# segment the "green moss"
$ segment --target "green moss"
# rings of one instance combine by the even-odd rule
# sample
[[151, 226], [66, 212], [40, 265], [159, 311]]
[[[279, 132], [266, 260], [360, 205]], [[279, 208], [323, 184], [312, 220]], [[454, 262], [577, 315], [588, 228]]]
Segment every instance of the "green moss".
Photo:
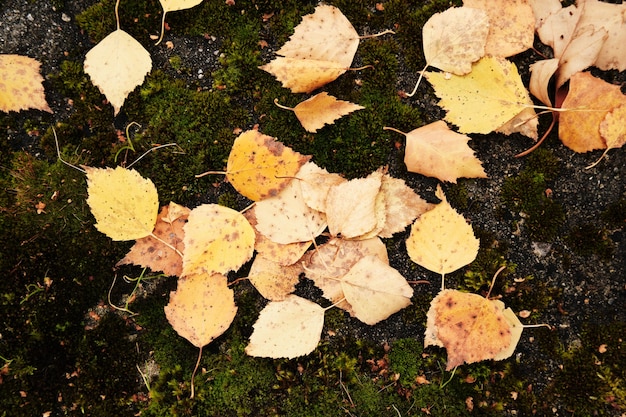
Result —
[[614, 249], [613, 242], [607, 236], [607, 231], [594, 224], [581, 224], [573, 227], [571, 231], [565, 236], [565, 241], [576, 254], [584, 256], [595, 255], [603, 259], [609, 259], [613, 253]]
[[475, 233], [480, 241], [479, 251], [475, 260], [470, 264], [463, 277], [460, 287], [472, 292], [476, 292], [481, 290], [486, 291], [490, 288], [494, 274], [502, 267], [506, 268], [499, 273], [494, 286], [494, 293], [500, 293], [506, 282], [507, 276], [514, 273], [516, 269], [516, 265], [509, 262], [506, 259], [508, 248], [506, 243], [496, 239], [494, 235], [488, 232], [476, 228]]

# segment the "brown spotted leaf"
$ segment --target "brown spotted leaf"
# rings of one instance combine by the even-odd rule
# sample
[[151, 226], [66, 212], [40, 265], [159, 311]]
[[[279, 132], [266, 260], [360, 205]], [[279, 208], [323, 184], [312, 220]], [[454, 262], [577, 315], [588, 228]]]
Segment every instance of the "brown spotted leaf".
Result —
[[46, 100], [42, 83], [44, 80], [39, 71], [41, 64], [36, 60], [32, 58], [18, 55], [7, 54], [5, 55], [0, 55], [0, 111], [6, 112], [13, 111], [19, 111], [27, 109], [35, 109], [52, 112]]

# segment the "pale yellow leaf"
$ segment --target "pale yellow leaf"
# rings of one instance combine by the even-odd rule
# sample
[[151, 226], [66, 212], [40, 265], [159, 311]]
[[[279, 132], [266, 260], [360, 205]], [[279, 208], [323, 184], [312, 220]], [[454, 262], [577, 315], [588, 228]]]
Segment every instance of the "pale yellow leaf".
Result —
[[277, 195], [294, 177], [302, 165], [308, 161], [311, 157], [302, 155], [285, 146], [274, 138], [254, 130], [249, 130], [240, 134], [234, 141], [227, 163], [226, 176], [229, 181], [238, 192], [254, 201]]
[[120, 167], [103, 169], [84, 166], [87, 176], [87, 189], [88, 195], [87, 202], [96, 220], [95, 227], [100, 231], [114, 240], [132, 240], [142, 238], [151, 234], [155, 226], [158, 213], [158, 193], [153, 183], [135, 171]]
[[291, 293], [295, 290], [295, 286], [299, 281], [299, 274], [304, 271], [302, 265], [299, 263], [293, 265], [285, 266], [281, 265], [274, 261], [261, 256], [257, 255], [252, 264], [248, 276], [249, 280], [264, 298], [273, 301], [279, 301], [283, 300]]
[[540, 28], [548, 17], [553, 14], [559, 12], [562, 8], [560, 0], [529, 0], [529, 4], [533, 10], [533, 14], [535, 18], [535, 29]]
[[220, 274], [199, 273], [182, 277], [178, 280], [178, 286], [176, 290], [171, 292], [169, 302], [164, 308], [167, 319], [177, 333], [195, 346], [200, 348], [208, 344], [227, 330], [236, 315], [237, 309], [234, 300], [234, 292], [228, 287], [227, 278]]
[[442, 201], [431, 210], [421, 215], [413, 224], [410, 235], [406, 242], [407, 251], [411, 260], [429, 270], [443, 275], [454, 271], [470, 263], [476, 258], [479, 248], [479, 240], [474, 236], [473, 229], [460, 214], [449, 205], [439, 185], [436, 194]]
[[485, 57], [474, 64], [472, 72], [463, 76], [426, 72], [425, 76], [435, 89], [435, 93], [440, 99], [439, 105], [448, 111], [445, 119], [449, 122], [458, 126], [461, 133], [489, 133], [501, 127], [517, 115], [533, 105], [527, 90], [523, 84], [515, 65], [503, 58], [491, 57]]
[[182, 10], [191, 8], [201, 3], [203, 0], [159, 0], [165, 13], [168, 12]]
[[431, 205], [417, 195], [413, 189], [407, 186], [404, 180], [393, 178], [387, 174], [382, 177], [381, 188], [379, 192], [382, 196], [385, 202], [384, 207], [385, 213], [384, 226], [378, 231], [377, 235], [384, 238], [390, 238], [396, 233], [401, 232], [419, 216], [431, 208]]
[[339, 100], [325, 92], [322, 92], [296, 105], [293, 110], [305, 130], [309, 132], [315, 132], [323, 127], [327, 124], [332, 124], [335, 120], [356, 110], [364, 109], [364, 107], [347, 101]]
[[427, 64], [447, 72], [462, 75], [469, 73], [473, 69], [471, 64], [484, 56], [487, 37], [489, 30], [489, 19], [485, 11], [467, 7], [459, 7], [457, 8], [450, 8], [441, 13], [437, 13], [430, 17], [423, 27], [423, 51]]
[[366, 324], [373, 325], [385, 319], [411, 304], [411, 298], [413, 294], [413, 290], [401, 274], [377, 256], [371, 255], [362, 258], [355, 264], [341, 280], [341, 285], [347, 301], [351, 307], [351, 314]]
[[553, 106], [548, 89], [549, 84], [552, 77], [558, 69], [559, 63], [559, 58], [551, 58], [553, 59], [540, 60], [530, 65], [531, 76], [529, 84], [529, 89], [532, 94], [547, 106]]
[[318, 211], [325, 212], [326, 208], [326, 201], [330, 188], [341, 183], [346, 182], [346, 180], [338, 174], [330, 173], [326, 170], [318, 166], [313, 162], [310, 161], [302, 166], [297, 175], [298, 180], [301, 185], [302, 195], [305, 202], [310, 208]]
[[482, 167], [481, 163], [476, 157], [473, 150], [468, 145], [470, 137], [452, 131], [444, 121], [438, 121], [413, 130], [406, 135], [406, 147], [404, 160], [408, 171], [417, 173], [444, 181], [456, 183], [457, 179], [462, 177], [471, 178], [486, 178], [487, 176]]
[[281, 82], [282, 86], [289, 89], [294, 93], [309, 93], [333, 81], [346, 72], [349, 67], [333, 61], [321, 60], [301, 59], [285, 57], [278, 57], [259, 68], [275, 76]]
[[85, 55], [84, 70], [90, 77], [94, 85], [97, 86], [114, 108], [114, 114], [118, 113], [128, 95], [138, 86], [142, 84], [146, 75], [151, 71], [152, 61], [148, 52], [141, 44], [130, 35], [121, 29], [117, 29], [102, 40]]
[[292, 294], [288, 296], [282, 301], [272, 301], [262, 310], [254, 326], [254, 330], [250, 337], [249, 343], [245, 350], [248, 355], [259, 357], [282, 358], [293, 358], [311, 353], [316, 347], [319, 342], [324, 322], [324, 309], [316, 303]]
[[489, 17], [489, 32], [485, 49], [485, 54], [493, 56], [508, 57], [522, 52], [532, 47], [534, 38], [535, 26], [535, 18], [532, 7], [529, 5], [527, 0], [463, 0], [463, 6], [484, 10]]
[[17, 112], [27, 109], [36, 109], [53, 113], [46, 100], [45, 95], [44, 88], [42, 84], [44, 80], [40, 73], [40, 62], [32, 58], [18, 55], [7, 54], [5, 55], [0, 55], [0, 111], [6, 112], [13, 111]]
[[584, 10], [578, 24], [579, 27], [584, 27], [588, 25], [601, 26], [606, 32], [607, 36], [600, 49], [596, 59], [592, 65], [602, 70], [607, 70], [616, 69], [620, 71], [626, 70], [626, 4], [619, 2], [621, 4], [612, 4], [607, 2], [596, 0], [578, 0], [577, 5]]
[[601, 48], [608, 36], [607, 30], [590, 24], [576, 29], [570, 41], [565, 49], [559, 59], [559, 69], [557, 70], [556, 85], [557, 88], [561, 87], [572, 75], [581, 71], [593, 65], [598, 58]]
[[183, 258], [183, 275], [188, 275], [202, 273], [225, 273], [232, 270], [237, 270], [253, 256], [255, 233], [252, 227], [241, 213], [226, 207], [215, 204], [205, 204], [195, 208], [190, 212], [187, 223], [184, 228], [184, 240], [185, 250]]

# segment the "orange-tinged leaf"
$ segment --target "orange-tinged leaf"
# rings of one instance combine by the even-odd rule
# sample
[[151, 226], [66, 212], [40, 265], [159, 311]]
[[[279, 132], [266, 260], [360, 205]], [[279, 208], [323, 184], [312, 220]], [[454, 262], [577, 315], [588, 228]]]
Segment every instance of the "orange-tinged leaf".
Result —
[[42, 83], [44, 80], [39, 71], [41, 64], [36, 60], [32, 58], [18, 55], [7, 54], [5, 55], [0, 55], [0, 111], [6, 112], [13, 111], [19, 111], [27, 109], [36, 109], [53, 113], [46, 100], [44, 90]]
[[325, 92], [322, 92], [298, 104], [292, 109], [305, 130], [309, 132], [315, 132], [328, 124], [333, 124], [335, 120], [356, 110], [364, 109], [364, 107], [347, 101], [339, 100]]
[[485, 47], [489, 30], [489, 19], [485, 11], [467, 7], [460, 7], [456, 8], [450, 8], [441, 13], [437, 13], [430, 17], [423, 27], [423, 50], [427, 64], [436, 68], [459, 75], [463, 75], [472, 71], [472, 63], [483, 57], [485, 53]]
[[377, 256], [371, 255], [362, 258], [355, 264], [341, 280], [341, 284], [346, 300], [351, 306], [350, 313], [359, 320], [369, 325], [374, 325], [411, 304], [411, 298], [413, 294], [413, 290], [401, 274]]
[[620, 86], [611, 84], [593, 76], [588, 72], [574, 74], [571, 78], [569, 92], [562, 104], [562, 108], [572, 110], [559, 113], [559, 137], [564, 145], [576, 152], [582, 153], [597, 149], [605, 149], [607, 145], [600, 133], [600, 125], [610, 110], [626, 103], [626, 96], [621, 93]]
[[606, 143], [607, 149], [621, 148], [626, 142], [626, 103], [616, 107], [606, 114], [600, 125], [599, 131]]
[[333, 81], [347, 71], [348, 67], [333, 61], [321, 60], [300, 59], [285, 57], [278, 57], [259, 68], [275, 76], [281, 82], [282, 86], [289, 89], [294, 93], [309, 93]]
[[472, 228], [460, 214], [449, 205], [439, 185], [436, 194], [442, 201], [431, 210], [421, 215], [413, 224], [410, 235], [406, 242], [407, 251], [411, 260], [429, 270], [443, 275], [454, 271], [470, 263], [476, 258], [479, 248], [479, 241], [474, 235]]
[[257, 255], [252, 264], [248, 275], [248, 279], [264, 298], [273, 301], [279, 301], [283, 300], [290, 294], [294, 292], [296, 284], [299, 282], [299, 274], [304, 271], [302, 265], [298, 263], [293, 265], [284, 266], [270, 259]]
[[161, 239], [158, 240], [151, 236], [138, 239], [126, 256], [117, 263], [116, 266], [128, 264], [132, 264], [150, 268], [153, 271], [161, 271], [170, 276], [180, 276], [182, 272], [182, 257], [172, 248], [176, 248], [181, 254], [184, 250], [183, 239], [184, 233], [183, 228], [187, 221], [187, 218], [190, 210], [183, 206], [170, 202], [169, 206], [162, 207], [158, 217], [152, 234]]
[[155, 186], [150, 180], [144, 178], [134, 170], [120, 167], [103, 169], [84, 166], [87, 177], [87, 189], [88, 195], [87, 202], [96, 220], [95, 227], [100, 231], [114, 240], [131, 240], [143, 238], [151, 234], [155, 226], [158, 213], [158, 194]]
[[227, 278], [220, 274], [199, 273], [181, 277], [178, 281], [178, 286], [176, 290], [171, 292], [169, 302], [164, 308], [167, 319], [177, 333], [195, 346], [200, 348], [208, 344], [227, 330], [236, 315], [237, 309], [234, 300], [234, 292], [228, 287]]
[[290, 182], [302, 165], [308, 161], [311, 157], [302, 155], [285, 146], [274, 138], [263, 134], [255, 130], [249, 130], [240, 134], [235, 140], [228, 158], [226, 174], [228, 180], [238, 192], [254, 201], [277, 195]]
[[470, 137], [452, 131], [444, 121], [437, 121], [414, 130], [406, 134], [406, 147], [404, 160], [408, 171], [417, 173], [444, 181], [456, 183], [457, 179], [462, 177], [471, 178], [486, 178], [487, 176], [482, 167], [481, 163], [476, 157], [473, 150], [468, 145]]
[[292, 294], [288, 296], [282, 301], [272, 301], [262, 310], [256, 323], [248, 345], [245, 350], [248, 355], [259, 357], [282, 358], [293, 358], [305, 355], [313, 351], [319, 342], [324, 322], [324, 309], [316, 303]]
[[84, 62], [84, 70], [90, 77], [94, 85], [97, 86], [114, 108], [114, 114], [118, 113], [126, 98], [136, 87], [142, 84], [145, 77], [152, 69], [152, 61], [150, 55], [141, 44], [130, 35], [120, 28], [108, 35], [87, 53]]
[[[522, 326], [512, 312], [504, 314], [504, 303], [498, 300], [489, 300], [479, 295], [446, 289], [440, 292], [433, 300], [427, 315], [427, 326], [425, 334], [425, 347], [432, 345], [445, 347], [448, 354], [446, 370], [450, 370], [464, 363], [472, 363], [489, 359], [500, 360], [510, 356], [513, 352], [521, 334]], [[509, 321], [515, 320], [516, 324]]]
[[489, 133], [499, 128], [528, 108], [534, 106], [514, 64], [502, 58], [492, 57], [485, 57], [474, 64], [472, 72], [464, 76], [460, 76], [441, 73], [425, 73], [426, 78], [433, 85], [436, 94], [440, 99], [439, 105], [448, 110], [445, 120], [458, 126], [461, 133]]
[[520, 53], [532, 47], [534, 38], [535, 26], [535, 18], [532, 9], [527, 0], [464, 0], [463, 6], [484, 10], [489, 17], [489, 32], [485, 49], [485, 54], [494, 56], [507, 57]]
[[184, 228], [184, 240], [185, 250], [183, 258], [183, 275], [188, 275], [202, 273], [225, 273], [232, 270], [237, 270], [253, 256], [255, 233], [252, 227], [241, 213], [226, 207], [215, 204], [204, 204], [193, 209], [189, 214], [188, 221]]

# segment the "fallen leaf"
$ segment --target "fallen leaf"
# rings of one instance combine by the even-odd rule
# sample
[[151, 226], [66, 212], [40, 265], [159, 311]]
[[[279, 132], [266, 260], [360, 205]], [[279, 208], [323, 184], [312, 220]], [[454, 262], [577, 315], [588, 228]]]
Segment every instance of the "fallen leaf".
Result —
[[337, 173], [331, 173], [310, 161], [303, 165], [297, 175], [298, 180], [301, 186], [302, 195], [306, 205], [315, 210], [325, 212], [328, 193], [331, 187], [347, 181]]
[[[498, 300], [490, 300], [479, 295], [446, 289], [441, 291], [432, 301], [431, 306], [427, 314], [427, 324], [424, 347], [432, 345], [445, 347], [448, 355], [446, 370], [450, 370], [464, 363], [472, 363], [489, 359], [500, 360], [504, 359], [512, 354], [518, 342], [523, 327], [513, 312], [505, 314], [504, 303]], [[516, 323], [511, 323], [512, 318]]]
[[278, 195], [281, 190], [290, 183], [302, 165], [308, 161], [311, 157], [302, 155], [285, 146], [274, 138], [263, 134], [255, 130], [249, 130], [240, 134], [234, 141], [227, 163], [226, 176], [228, 180], [239, 193], [254, 201], [269, 197]]
[[143, 238], [151, 234], [156, 223], [158, 212], [158, 194], [155, 186], [150, 180], [144, 178], [134, 170], [120, 167], [103, 169], [84, 166], [87, 177], [87, 202], [96, 221], [95, 228], [114, 240], [131, 240]]
[[[356, 110], [364, 109], [364, 107], [347, 101], [339, 100], [325, 92], [322, 92], [300, 103], [293, 108], [291, 108], [279, 105], [281, 108], [293, 111], [305, 130], [313, 133], [327, 125], [333, 124], [335, 120]], [[278, 104], [275, 99], [275, 103]]]
[[369, 255], [358, 260], [341, 280], [341, 284], [346, 300], [351, 306], [350, 312], [356, 318], [369, 325], [374, 325], [411, 304], [411, 298], [413, 294], [413, 290], [401, 274], [377, 256]]
[[404, 161], [408, 171], [417, 173], [444, 181], [456, 183], [457, 179], [462, 177], [471, 178], [486, 178], [487, 176], [482, 167], [481, 163], [476, 157], [472, 149], [467, 144], [471, 138], [467, 136], [452, 131], [444, 121], [437, 121], [413, 130], [406, 134], [406, 147]]
[[304, 92], [308, 93], [334, 80], [346, 71], [350, 66], [359, 44], [359, 36], [347, 18], [336, 7], [328, 5], [318, 5], [313, 14], [304, 16], [300, 24], [294, 29], [294, 33], [288, 42], [283, 45], [276, 53], [281, 56], [260, 68], [274, 75], [282, 83], [285, 88], [290, 88], [293, 93]]
[[417, 195], [411, 187], [407, 186], [404, 180], [398, 179], [385, 174], [382, 178], [381, 187], [379, 193], [385, 201], [384, 208], [384, 222], [382, 228], [375, 233], [382, 238], [390, 238], [396, 233], [401, 232], [419, 216], [432, 208], [430, 204]]
[[600, 125], [610, 110], [626, 103], [626, 97], [621, 93], [619, 85], [612, 85], [586, 72], [575, 74], [571, 77], [569, 91], [561, 107], [567, 110], [560, 113], [559, 120], [559, 137], [565, 146], [577, 152], [582, 153], [597, 149], [605, 149], [607, 145], [600, 133]]
[[551, 58], [553, 59], [540, 60], [530, 65], [531, 77], [530, 76], [529, 88], [530, 92], [543, 103], [547, 106], [551, 107], [553, 105], [548, 88], [551, 79], [558, 69], [559, 63], [559, 58]]
[[324, 309], [316, 303], [292, 294], [288, 296], [282, 301], [272, 301], [262, 310], [254, 326], [248, 345], [245, 350], [248, 355], [259, 357], [282, 358], [293, 358], [308, 354], [314, 350], [319, 342], [324, 322]]
[[593, 164], [585, 168], [589, 169], [594, 166], [602, 160], [607, 154], [610, 149], [620, 148], [626, 144], [626, 127], [624, 123], [626, 116], [626, 104], [622, 104], [607, 113], [605, 117], [600, 124], [599, 132], [606, 143], [606, 149], [599, 159]]
[[177, 333], [200, 349], [225, 332], [232, 322], [236, 314], [237, 310], [234, 300], [234, 292], [228, 287], [227, 278], [220, 274], [199, 273], [185, 276], [179, 279], [177, 289], [171, 292], [169, 302], [164, 308], [167, 320]]
[[470, 263], [476, 258], [479, 248], [479, 240], [474, 236], [473, 229], [460, 214], [449, 205], [439, 184], [435, 195], [442, 201], [433, 208], [420, 216], [413, 224], [410, 235], [406, 242], [407, 251], [411, 260], [429, 270], [443, 275], [454, 271]]
[[532, 9], [535, 20], [535, 29], [541, 27], [546, 19], [552, 14], [559, 12], [562, 8], [560, 0], [530, 0], [529, 3]]
[[255, 234], [253, 228], [242, 214], [230, 208], [214, 204], [203, 204], [190, 211], [187, 223], [184, 227], [184, 244], [185, 250], [183, 258], [183, 275], [189, 275], [203, 273], [225, 273], [232, 270], [236, 270], [253, 257]]
[[467, 7], [448, 8], [443, 12], [432, 15], [424, 25], [422, 30], [423, 50], [427, 64], [436, 68], [459, 75], [463, 75], [472, 71], [472, 63], [483, 57], [485, 53], [485, 46], [489, 29], [489, 19], [485, 11]]
[[117, 29], [102, 40], [87, 53], [84, 62], [84, 70], [90, 77], [94, 85], [98, 87], [101, 92], [113, 106], [115, 116], [119, 111], [127, 96], [138, 86], [142, 84], [146, 75], [151, 71], [152, 61], [148, 52], [141, 44], [130, 35], [121, 29]]
[[535, 19], [532, 7], [529, 5], [527, 0], [463, 0], [463, 6], [479, 9], [485, 11], [489, 17], [489, 31], [485, 48], [485, 54], [488, 55], [502, 57], [508, 57], [525, 51], [533, 46], [535, 27]]
[[594, 25], [602, 27], [606, 31], [607, 35], [601, 47], [596, 59], [592, 65], [602, 70], [609, 70], [616, 69], [620, 71], [626, 70], [626, 4], [611, 4], [606, 2], [595, 0], [578, 0], [577, 5], [584, 10], [578, 25], [580, 27], [584, 27], [587, 25]]
[[252, 264], [248, 275], [248, 279], [264, 298], [273, 301], [282, 301], [290, 294], [294, 292], [296, 284], [299, 282], [299, 274], [303, 272], [303, 268], [301, 264], [297, 264], [286, 266], [281, 265], [274, 261], [261, 256], [257, 255]]
[[180, 276], [182, 273], [182, 257], [173, 248], [177, 249], [181, 254], [184, 250], [183, 239], [184, 233], [183, 228], [187, 221], [187, 218], [190, 210], [171, 201], [168, 206], [163, 206], [157, 218], [155, 227], [152, 233], [158, 240], [151, 236], [148, 236], [138, 239], [124, 258], [119, 261], [116, 266], [128, 264], [132, 264], [150, 268], [153, 271], [161, 271], [167, 275], [172, 276]]
[[161, 34], [157, 42], [157, 46], [163, 38], [165, 30], [165, 19], [167, 13], [173, 11], [177, 11], [191, 8], [201, 3], [203, 0], [159, 0], [163, 9], [162, 22]]
[[0, 111], [6, 112], [13, 111], [17, 112], [27, 109], [36, 109], [53, 113], [46, 100], [43, 84], [44, 79], [40, 74], [40, 62], [32, 58], [24, 56], [8, 54], [0, 54]]
[[435, 93], [440, 99], [439, 105], [448, 110], [445, 120], [458, 126], [461, 133], [489, 133], [501, 127], [517, 115], [533, 105], [533, 104], [514, 64], [502, 58], [490, 57], [485, 57], [474, 64], [472, 72], [464, 76], [450, 75], [449, 77], [442, 73], [436, 73], [426, 72], [425, 76], [435, 89]]

